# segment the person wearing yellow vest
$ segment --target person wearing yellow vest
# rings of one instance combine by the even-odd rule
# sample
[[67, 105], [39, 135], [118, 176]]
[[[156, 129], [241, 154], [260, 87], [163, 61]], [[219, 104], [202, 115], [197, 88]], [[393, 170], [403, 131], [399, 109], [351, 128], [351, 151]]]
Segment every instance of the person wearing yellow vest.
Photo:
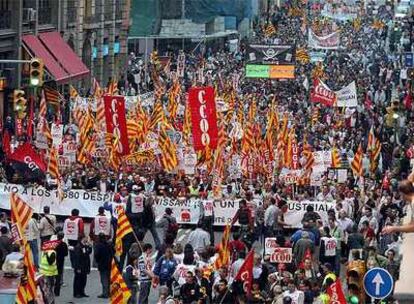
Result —
[[332, 283], [336, 281], [337, 277], [335, 274], [334, 272], [333, 274], [332, 266], [330, 263], [326, 263], [322, 265], [322, 268], [323, 272], [325, 275], [322, 285], [323, 286], [327, 287], [331, 285]]
[[40, 260], [39, 271], [43, 276], [44, 282], [44, 286], [43, 290], [44, 294], [44, 299], [47, 299], [47, 303], [55, 303], [54, 287], [56, 279], [58, 272], [56, 261], [56, 254], [55, 249], [60, 241], [45, 241], [42, 245], [42, 251]]
[[200, 192], [199, 189], [199, 184], [197, 179], [193, 179], [192, 184], [188, 187], [190, 199], [192, 197], [199, 197]]

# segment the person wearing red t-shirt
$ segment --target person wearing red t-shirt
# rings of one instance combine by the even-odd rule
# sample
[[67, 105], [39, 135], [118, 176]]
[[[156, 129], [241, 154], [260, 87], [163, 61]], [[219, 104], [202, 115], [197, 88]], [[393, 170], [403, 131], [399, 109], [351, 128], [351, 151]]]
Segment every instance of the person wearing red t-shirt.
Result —
[[237, 232], [234, 232], [233, 235], [233, 240], [230, 241], [228, 245], [228, 248], [230, 252], [231, 256], [231, 261], [235, 261], [236, 260], [238, 256], [238, 252], [245, 251], [246, 251], [246, 244], [243, 242], [239, 240], [240, 236], [241, 235]]

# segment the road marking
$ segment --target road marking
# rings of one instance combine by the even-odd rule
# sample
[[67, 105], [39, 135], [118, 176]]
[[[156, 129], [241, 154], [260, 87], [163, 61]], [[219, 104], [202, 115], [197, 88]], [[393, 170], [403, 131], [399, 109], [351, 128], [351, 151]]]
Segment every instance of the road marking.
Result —
[[[74, 269], [70, 266], [64, 266], [64, 269], [67, 270], [72, 270]], [[95, 267], [91, 267], [91, 271], [96, 271], [99, 270]]]

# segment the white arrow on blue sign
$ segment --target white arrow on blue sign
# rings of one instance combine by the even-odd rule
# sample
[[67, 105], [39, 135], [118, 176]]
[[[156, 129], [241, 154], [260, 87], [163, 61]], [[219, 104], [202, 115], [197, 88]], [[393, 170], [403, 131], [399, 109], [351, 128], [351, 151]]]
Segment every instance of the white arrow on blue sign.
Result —
[[387, 297], [391, 294], [393, 288], [394, 282], [392, 277], [388, 271], [382, 268], [371, 268], [365, 275], [364, 278], [364, 288], [367, 295], [373, 298], [378, 299], [383, 299]]

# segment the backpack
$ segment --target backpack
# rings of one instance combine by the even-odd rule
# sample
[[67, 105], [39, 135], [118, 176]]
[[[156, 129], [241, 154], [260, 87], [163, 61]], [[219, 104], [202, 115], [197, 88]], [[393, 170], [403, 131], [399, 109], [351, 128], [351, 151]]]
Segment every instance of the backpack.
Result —
[[244, 209], [241, 209], [239, 215], [239, 221], [240, 225], [248, 225], [249, 223], [249, 219], [248, 210]]
[[164, 217], [167, 219], [168, 223], [167, 233], [174, 234], [176, 236], [178, 232], [179, 226], [176, 222], [174, 222], [168, 217]]

